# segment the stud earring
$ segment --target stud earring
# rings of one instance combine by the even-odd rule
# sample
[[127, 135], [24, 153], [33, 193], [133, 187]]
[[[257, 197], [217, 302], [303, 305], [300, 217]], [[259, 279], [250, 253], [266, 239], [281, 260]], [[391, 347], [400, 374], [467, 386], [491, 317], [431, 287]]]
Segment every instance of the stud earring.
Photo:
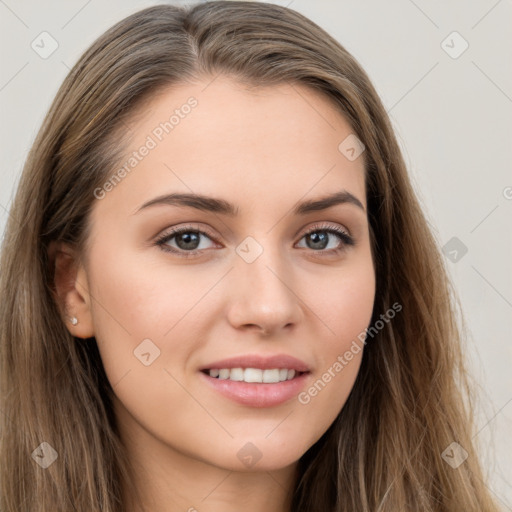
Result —
[[70, 321], [72, 325], [77, 325], [78, 321], [78, 319], [77, 318], [73, 316], [73, 317], [70, 318]]

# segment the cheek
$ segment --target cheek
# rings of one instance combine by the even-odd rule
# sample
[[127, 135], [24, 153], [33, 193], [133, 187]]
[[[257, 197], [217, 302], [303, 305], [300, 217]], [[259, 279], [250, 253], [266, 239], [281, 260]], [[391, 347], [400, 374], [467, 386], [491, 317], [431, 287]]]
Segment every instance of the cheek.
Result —
[[142, 254], [132, 249], [114, 252], [115, 243], [97, 243], [98, 248], [91, 260], [91, 292], [93, 296], [92, 304], [95, 317], [95, 325], [100, 331], [111, 330], [123, 333], [123, 338], [130, 338], [133, 342], [148, 337], [164, 338], [178, 323], [188, 315], [208, 289], [215, 284], [222, 272], [211, 269], [177, 264], [166, 260], [165, 255], [154, 256], [158, 248], [145, 249], [148, 254]]
[[194, 338], [195, 323], [190, 321], [194, 316], [194, 310], [203, 295], [219, 279], [218, 272], [194, 270], [192, 266], [179, 266], [173, 271], [164, 259], [148, 262], [134, 251], [114, 251], [115, 244], [104, 241], [97, 243], [97, 251], [91, 256], [90, 269], [91, 301], [94, 320], [95, 335], [110, 382], [117, 382], [127, 372], [144, 366], [140, 360], [141, 354], [151, 353], [142, 359], [154, 360], [156, 366], [171, 367], [182, 361], [193, 348], [190, 343], [186, 344], [175, 342], [186, 326], [189, 340]]
[[298, 402], [303, 406], [315, 411], [319, 425], [323, 428], [334, 420], [342, 408], [353, 386], [360, 368], [364, 347], [365, 331], [371, 319], [375, 295], [375, 281], [371, 259], [340, 271], [335, 279], [330, 279], [323, 288], [317, 286], [315, 293], [310, 295], [310, 306], [322, 321], [322, 336], [318, 336], [317, 343], [318, 364], [315, 377], [302, 394], [298, 396]]
[[176, 420], [176, 411], [200, 415], [201, 411], [182, 384], [183, 380], [182, 369], [195, 349], [194, 341], [200, 337], [194, 322], [194, 306], [218, 278], [211, 274], [194, 280], [192, 266], [188, 272], [178, 268], [173, 273], [165, 262], [148, 265], [135, 253], [129, 256], [113, 257], [112, 246], [106, 245], [91, 258], [91, 289], [95, 334], [105, 372], [117, 398], [117, 410], [121, 412], [123, 420], [130, 422], [133, 418], [156, 434], [166, 433], [169, 439], [182, 435]]
[[323, 285], [314, 287], [308, 298], [309, 303], [324, 325], [322, 340], [323, 346], [319, 353], [326, 357], [323, 361], [324, 365], [333, 363], [333, 356], [348, 350], [353, 340], [364, 339], [360, 336], [368, 326], [371, 319], [374, 304], [376, 283], [371, 258], [364, 258], [328, 276]]

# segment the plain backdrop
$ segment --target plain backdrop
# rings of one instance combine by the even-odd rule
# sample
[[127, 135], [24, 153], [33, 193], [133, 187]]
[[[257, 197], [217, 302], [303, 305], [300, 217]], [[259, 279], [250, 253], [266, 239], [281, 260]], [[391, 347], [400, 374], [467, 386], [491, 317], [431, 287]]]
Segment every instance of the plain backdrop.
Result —
[[[369, 74], [390, 116], [404, 154], [415, 187], [436, 237], [446, 256], [446, 262], [462, 302], [465, 317], [471, 332], [466, 344], [474, 372], [482, 386], [475, 441], [483, 450], [484, 465], [490, 476], [489, 486], [506, 510], [512, 510], [512, 283], [512, 1], [481, 0], [477, 1], [403, 0], [377, 1], [288, 0], [273, 2], [297, 10], [324, 28], [355, 56]], [[135, 11], [160, 2], [136, 0], [110, 0], [32, 1], [0, 0], [0, 107], [1, 111], [0, 232], [4, 232], [6, 219], [26, 155], [54, 96], [65, 76], [84, 50], [111, 25]], [[44, 46], [48, 52], [58, 45], [51, 55], [42, 55], [32, 48], [45, 37]]]

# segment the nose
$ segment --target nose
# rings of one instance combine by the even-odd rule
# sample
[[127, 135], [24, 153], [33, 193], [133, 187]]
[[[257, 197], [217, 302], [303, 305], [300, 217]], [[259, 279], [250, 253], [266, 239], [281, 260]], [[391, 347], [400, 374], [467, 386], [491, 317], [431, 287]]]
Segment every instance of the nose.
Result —
[[291, 330], [297, 326], [303, 317], [302, 301], [299, 297], [298, 283], [294, 279], [293, 268], [285, 261], [283, 256], [278, 249], [269, 249], [265, 248], [260, 256], [254, 261], [249, 263], [236, 255], [234, 271], [230, 273], [231, 280], [229, 285], [231, 289], [228, 313], [228, 321], [236, 330], [253, 330], [267, 336], [275, 334], [286, 328]]

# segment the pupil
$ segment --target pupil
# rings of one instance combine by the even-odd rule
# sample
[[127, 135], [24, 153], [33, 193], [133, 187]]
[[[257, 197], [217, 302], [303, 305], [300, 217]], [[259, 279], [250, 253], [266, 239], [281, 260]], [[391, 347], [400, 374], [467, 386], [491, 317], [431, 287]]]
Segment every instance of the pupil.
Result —
[[320, 244], [320, 246], [316, 246], [312, 248], [320, 249], [324, 249], [327, 246], [328, 242], [327, 232], [316, 232], [311, 234], [310, 233], [309, 238], [313, 243], [314, 244]]
[[182, 233], [177, 236], [176, 242], [178, 246], [182, 249], [196, 249], [198, 245], [199, 239], [198, 233], [189, 232], [185, 233]]

